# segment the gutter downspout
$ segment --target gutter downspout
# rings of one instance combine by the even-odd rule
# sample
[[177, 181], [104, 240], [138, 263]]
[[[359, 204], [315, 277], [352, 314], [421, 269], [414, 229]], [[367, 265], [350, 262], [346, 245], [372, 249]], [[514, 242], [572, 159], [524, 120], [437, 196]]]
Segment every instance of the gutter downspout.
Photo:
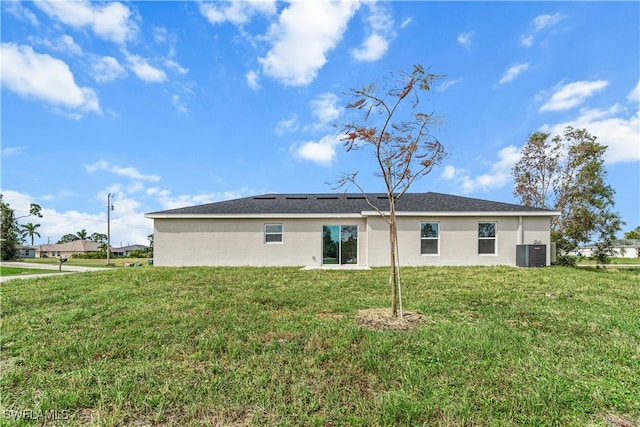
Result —
[[523, 218], [524, 217], [520, 216], [518, 218], [518, 235], [517, 244], [521, 245], [522, 244], [524, 243], [524, 235], [523, 222]]

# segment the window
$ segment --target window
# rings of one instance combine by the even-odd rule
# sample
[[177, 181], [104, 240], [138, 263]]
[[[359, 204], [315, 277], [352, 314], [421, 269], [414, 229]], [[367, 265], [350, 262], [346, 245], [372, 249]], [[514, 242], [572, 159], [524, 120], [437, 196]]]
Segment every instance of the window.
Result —
[[264, 242], [268, 244], [271, 243], [283, 243], [283, 224], [265, 224], [265, 238]]
[[482, 222], [478, 224], [478, 253], [481, 255], [492, 254], [496, 254], [496, 238], [497, 222]]
[[421, 255], [435, 255], [439, 254], [439, 223], [435, 222], [421, 222]]

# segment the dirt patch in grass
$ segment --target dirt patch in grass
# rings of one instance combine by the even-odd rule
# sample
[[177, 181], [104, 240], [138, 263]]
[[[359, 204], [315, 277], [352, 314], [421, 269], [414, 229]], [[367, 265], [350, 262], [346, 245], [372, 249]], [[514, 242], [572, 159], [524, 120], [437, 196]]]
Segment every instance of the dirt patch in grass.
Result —
[[390, 308], [376, 308], [372, 309], [359, 310], [355, 318], [357, 324], [361, 326], [374, 330], [389, 330], [408, 331], [420, 327], [424, 322], [424, 316], [418, 312], [404, 311], [403, 316], [393, 317]]
[[640, 426], [640, 418], [635, 422], [626, 419], [613, 414], [607, 414], [605, 417], [605, 421], [610, 425], [614, 427], [636, 427]]
[[325, 310], [324, 310], [317, 313], [316, 313], [314, 317], [321, 320], [325, 320], [329, 321], [332, 320], [339, 321], [343, 320], [344, 316], [342, 314], [331, 311]]

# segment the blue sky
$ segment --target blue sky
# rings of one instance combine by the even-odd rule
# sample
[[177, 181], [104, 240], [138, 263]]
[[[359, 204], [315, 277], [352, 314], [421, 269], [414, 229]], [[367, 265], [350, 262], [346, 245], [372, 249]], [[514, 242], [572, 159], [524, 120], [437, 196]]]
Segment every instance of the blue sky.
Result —
[[413, 185], [412, 192], [433, 191], [514, 203], [510, 171], [529, 135], [537, 130], [558, 134], [567, 125], [586, 129], [609, 147], [606, 159], [609, 183], [616, 189], [616, 207], [631, 230], [640, 224], [640, 2], [400, 2], [348, 1], [262, 2], [120, 2], [2, 1], [2, 158], [1, 193], [18, 215], [26, 214], [30, 202], [42, 205], [44, 217], [21, 220], [41, 224], [37, 245], [83, 229], [106, 234], [107, 193], [115, 194], [111, 223], [112, 245], [146, 243], [153, 223], [142, 215], [148, 212], [270, 192], [290, 193], [329, 192], [342, 173], [360, 170], [360, 184], [368, 191], [383, 191], [382, 183], [373, 173], [371, 152], [345, 152], [332, 125], [347, 118], [348, 90], [379, 81], [393, 71], [410, 71], [416, 62], [443, 76], [430, 93], [421, 95], [420, 110], [442, 115], [446, 123], [434, 131], [449, 153], [444, 163]]

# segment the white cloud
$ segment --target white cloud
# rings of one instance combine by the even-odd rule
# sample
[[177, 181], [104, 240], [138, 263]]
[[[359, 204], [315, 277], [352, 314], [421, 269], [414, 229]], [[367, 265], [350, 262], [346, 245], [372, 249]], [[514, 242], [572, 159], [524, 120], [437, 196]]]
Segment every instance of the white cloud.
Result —
[[631, 103], [636, 103], [636, 104], [640, 103], [640, 80], [639, 80], [634, 89], [629, 93], [627, 97], [627, 101]]
[[24, 151], [24, 147], [17, 146], [19, 147], [3, 147], [2, 150], [2, 154], [5, 158], [6, 157], [19, 154]]
[[147, 195], [156, 197], [162, 206], [162, 209], [173, 209], [216, 202], [220, 201], [240, 198], [262, 193], [245, 187], [239, 189], [221, 192], [197, 194], [195, 195], [185, 195], [173, 196], [170, 191], [165, 189], [151, 188], [147, 190]]
[[131, 54], [125, 51], [126, 60], [127, 59], [129, 68], [143, 81], [153, 83], [160, 83], [166, 81], [167, 77], [164, 71], [149, 64], [148, 60], [140, 56]]
[[66, 35], [62, 35], [59, 40], [60, 44], [64, 51], [77, 55], [81, 55], [83, 54], [82, 50], [79, 45], [76, 44], [73, 37]]
[[80, 87], [76, 84], [73, 74], [66, 63], [49, 55], [37, 53], [29, 46], [22, 45], [18, 46], [12, 43], [2, 43], [0, 50], [1, 54], [1, 68], [2, 84], [11, 90], [23, 96], [43, 100], [57, 107], [63, 107], [70, 110], [70, 113], [79, 116], [86, 112], [102, 113], [99, 104], [98, 98], [94, 90], [84, 87]]
[[261, 87], [259, 80], [259, 75], [257, 71], [253, 70], [250, 70], [245, 76], [247, 83], [247, 84], [251, 89], [255, 90], [259, 90]]
[[290, 119], [284, 119], [278, 122], [275, 131], [278, 135], [283, 135], [287, 133], [293, 132], [299, 129], [298, 122], [298, 116], [294, 113]]
[[178, 94], [173, 94], [172, 97], [172, 103], [174, 107], [178, 111], [181, 113], [185, 114], [189, 111], [188, 110], [186, 103], [182, 100]]
[[370, 13], [367, 18], [368, 29], [367, 30], [369, 34], [358, 49], [352, 49], [352, 56], [356, 61], [371, 62], [378, 60], [386, 53], [389, 47], [389, 41], [397, 36], [393, 30], [393, 17], [379, 3], [371, 2], [366, 3]]
[[[15, 211], [17, 216], [28, 214], [30, 203], [38, 203], [42, 208], [42, 218], [29, 217], [21, 219], [20, 223], [37, 222], [41, 225], [38, 230], [42, 238], [35, 237], [35, 245], [46, 243], [49, 239], [53, 244], [66, 234], [74, 234], [85, 228], [89, 234], [96, 232], [107, 234], [107, 194], [112, 193], [114, 210], [110, 212], [111, 245], [117, 247], [130, 244], [148, 244], [147, 236], [153, 232], [153, 221], [144, 218], [144, 206], [141, 200], [152, 198], [154, 204], [159, 204], [163, 210], [244, 197], [262, 192], [243, 187], [239, 189], [214, 193], [173, 196], [169, 190], [152, 187], [143, 192], [140, 183], [134, 181], [125, 188], [118, 184], [109, 185], [97, 193], [95, 199], [101, 207], [98, 213], [73, 210], [58, 211], [47, 206], [55, 202], [56, 196], [46, 195], [38, 197], [4, 188], [1, 192], [4, 200]], [[136, 198], [132, 197], [132, 193], [138, 193]]]
[[505, 73], [499, 81], [498, 84], [504, 84], [512, 81], [523, 72], [527, 70], [530, 66], [530, 63], [521, 63], [513, 65], [507, 69]]
[[534, 42], [534, 34], [539, 32], [546, 28], [551, 27], [562, 21], [565, 17], [559, 13], [553, 14], [545, 14], [539, 15], [532, 21], [533, 31], [527, 34], [524, 34], [520, 36], [521, 45], [528, 48], [532, 46]]
[[33, 3], [49, 16], [67, 25], [77, 28], [90, 27], [98, 37], [121, 44], [134, 38], [138, 30], [137, 25], [133, 18], [131, 10], [124, 4], [117, 2], [112, 2], [100, 4], [87, 1], [54, 1], [48, 0]]
[[461, 174], [462, 171], [450, 165], [446, 165], [443, 172], [441, 175], [442, 178], [446, 180], [454, 180], [457, 175]]
[[84, 166], [86, 171], [93, 174], [98, 171], [102, 171], [111, 173], [120, 176], [140, 181], [155, 182], [161, 180], [161, 177], [157, 175], [146, 175], [139, 172], [136, 168], [113, 165], [106, 161], [102, 160]]
[[474, 36], [474, 31], [461, 33], [457, 36], [457, 40], [463, 48], [469, 50], [471, 46], [472, 40]]
[[533, 45], [534, 37], [533, 35], [529, 34], [525, 35], [522, 35], [520, 39], [521, 41], [522, 46], [526, 47], [530, 47]]
[[59, 37], [54, 39], [39, 39], [35, 40], [35, 43], [43, 45], [52, 50], [57, 52], [61, 52], [68, 53], [73, 55], [82, 56], [83, 52], [79, 45], [77, 45], [72, 37], [68, 35], [63, 35]]
[[280, 15], [277, 23], [272, 24], [266, 37], [273, 45], [264, 58], [258, 58], [265, 74], [288, 86], [305, 86], [312, 82], [315, 78], [319, 69], [323, 67], [327, 60], [326, 56], [328, 52], [334, 49], [342, 37], [348, 22], [359, 6], [356, 2], [347, 0], [338, 2], [313, 1], [309, 2], [294, 2], [284, 9]]
[[95, 56], [90, 65], [94, 79], [99, 82], [105, 82], [112, 81], [125, 76], [127, 73], [125, 69], [114, 57], [108, 56], [101, 57]]
[[521, 156], [520, 151], [517, 147], [511, 145], [501, 149], [497, 154], [498, 158], [490, 167], [488, 172], [474, 177], [470, 176], [468, 171], [464, 169], [459, 169], [453, 166], [446, 166], [440, 177], [461, 187], [461, 191], [466, 194], [479, 190], [486, 191], [501, 188], [511, 182], [511, 170]]
[[212, 25], [221, 24], [225, 22], [229, 22], [235, 25], [242, 25], [246, 23], [256, 14], [262, 14], [270, 16], [276, 13], [276, 0], [259, 0], [257, 1], [238, 1], [220, 2], [214, 3], [212, 2], [200, 3], [200, 11]]
[[34, 26], [38, 26], [39, 24], [37, 17], [27, 8], [23, 7], [19, 1], [5, 1], [2, 5], [4, 11], [12, 15], [23, 22], [27, 22]]
[[183, 67], [178, 63], [172, 59], [164, 58], [162, 62], [163, 62], [166, 67], [176, 72], [181, 75], [186, 75], [189, 71], [189, 69]]
[[539, 31], [547, 27], [553, 26], [563, 20], [564, 16], [559, 13], [556, 13], [551, 15], [547, 14], [540, 15], [535, 18], [534, 19], [533, 23], [536, 30]]
[[551, 125], [544, 125], [540, 130], [556, 135], [561, 135], [567, 125], [577, 129], [586, 129], [591, 135], [596, 136], [599, 143], [608, 146], [605, 161], [610, 164], [622, 162], [635, 162], [640, 161], [640, 114], [637, 108], [632, 115], [625, 114], [626, 109], [617, 103], [606, 110], [582, 108], [577, 119]]
[[547, 102], [540, 107], [540, 111], [561, 111], [570, 109], [582, 103], [596, 92], [604, 89], [608, 84], [608, 82], [604, 80], [600, 80], [596, 81], [579, 81], [567, 84], [557, 88], [555, 92]]
[[310, 161], [322, 166], [328, 167], [332, 165], [336, 157], [336, 152], [335, 147], [342, 143], [338, 135], [327, 135], [319, 141], [310, 141], [292, 145], [291, 150], [295, 156], [302, 159]]
[[390, 43], [380, 34], [372, 34], [363, 42], [360, 48], [352, 50], [353, 58], [358, 61], [365, 62], [372, 62], [381, 58], [387, 51]]
[[447, 90], [451, 87], [458, 83], [462, 82], [462, 79], [457, 79], [453, 80], [448, 80], [439, 85], [434, 89], [439, 92], [443, 92]]
[[400, 28], [403, 29], [409, 25], [412, 21], [412, 18], [410, 17], [405, 19], [404, 19], [402, 23], [400, 24]]
[[314, 124], [314, 129], [322, 128], [336, 120], [341, 114], [342, 110], [338, 105], [339, 100], [338, 96], [332, 93], [324, 93], [319, 95], [310, 102], [313, 117], [317, 120]]

